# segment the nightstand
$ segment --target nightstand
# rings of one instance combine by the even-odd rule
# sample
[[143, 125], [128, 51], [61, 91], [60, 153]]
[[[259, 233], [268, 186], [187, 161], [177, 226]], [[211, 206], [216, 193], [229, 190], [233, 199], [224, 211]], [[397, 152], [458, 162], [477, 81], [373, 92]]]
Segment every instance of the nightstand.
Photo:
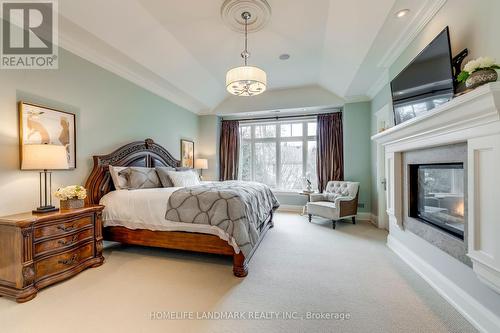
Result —
[[0, 219], [0, 296], [13, 298], [20, 303], [33, 299], [41, 288], [74, 276], [87, 268], [101, 266], [104, 260], [102, 253], [103, 246], [102, 239], [102, 211], [105, 206], [93, 205], [81, 209], [63, 210], [51, 213], [39, 214], [25, 213], [2, 217]]

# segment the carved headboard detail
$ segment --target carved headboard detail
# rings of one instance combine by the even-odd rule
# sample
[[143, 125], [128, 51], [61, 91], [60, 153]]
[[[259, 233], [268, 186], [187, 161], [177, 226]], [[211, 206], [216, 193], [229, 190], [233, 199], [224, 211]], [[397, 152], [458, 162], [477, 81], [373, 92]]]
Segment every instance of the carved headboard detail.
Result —
[[176, 167], [180, 166], [180, 161], [175, 159], [167, 150], [155, 142], [151, 138], [144, 141], [139, 141], [130, 143], [119, 148], [113, 152], [107, 155], [97, 156], [93, 156], [93, 160], [94, 164], [93, 169], [85, 184], [88, 195], [86, 201], [90, 204], [98, 204], [101, 198], [110, 191], [114, 190], [114, 186], [109, 171], [109, 165], [116, 166], [125, 166], [154, 167], [167, 166]]

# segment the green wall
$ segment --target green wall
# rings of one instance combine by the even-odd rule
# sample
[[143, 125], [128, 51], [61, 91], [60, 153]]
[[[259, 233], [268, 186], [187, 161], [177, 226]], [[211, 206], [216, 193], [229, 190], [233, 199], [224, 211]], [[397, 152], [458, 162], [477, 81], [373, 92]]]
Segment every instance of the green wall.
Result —
[[32, 209], [37, 204], [38, 176], [37, 172], [19, 171], [18, 142], [18, 119], [16, 102], [22, 100], [76, 113], [77, 125], [77, 170], [54, 172], [53, 179], [54, 187], [73, 184], [83, 184], [90, 171], [92, 164], [92, 155], [108, 153], [122, 145], [135, 140], [153, 139], [168, 149], [176, 158], [180, 158], [180, 138], [198, 141], [198, 116], [122, 78], [67, 51], [59, 49], [59, 70], [0, 70], [0, 150], [2, 157], [0, 161], [0, 193], [4, 194], [0, 203], [0, 215]]
[[197, 146], [197, 154], [199, 158], [206, 158], [208, 161], [208, 170], [203, 170], [203, 180], [219, 180], [219, 146], [221, 122], [219, 117], [215, 115], [203, 115], [199, 117], [199, 135], [198, 139], [199, 143]]
[[371, 189], [372, 185], [371, 178], [371, 156], [370, 145], [371, 109], [369, 101], [360, 103], [349, 103], [344, 105], [343, 117], [344, 145], [344, 174], [345, 180], [360, 182], [360, 190], [359, 203], [365, 205], [357, 210], [361, 212], [371, 212]]

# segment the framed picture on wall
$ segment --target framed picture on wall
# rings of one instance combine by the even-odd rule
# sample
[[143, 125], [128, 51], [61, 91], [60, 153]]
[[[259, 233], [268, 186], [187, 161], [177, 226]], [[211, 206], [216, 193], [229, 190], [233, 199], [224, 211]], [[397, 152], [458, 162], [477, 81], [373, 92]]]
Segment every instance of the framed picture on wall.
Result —
[[20, 134], [20, 156], [22, 165], [23, 146], [31, 144], [48, 144], [61, 145], [66, 148], [69, 168], [72, 169], [76, 168], [76, 118], [75, 114], [70, 113], [53, 109], [38, 105], [27, 103], [22, 101], [18, 103]]
[[193, 141], [185, 140], [181, 140], [181, 167], [195, 168], [194, 167], [194, 143]]

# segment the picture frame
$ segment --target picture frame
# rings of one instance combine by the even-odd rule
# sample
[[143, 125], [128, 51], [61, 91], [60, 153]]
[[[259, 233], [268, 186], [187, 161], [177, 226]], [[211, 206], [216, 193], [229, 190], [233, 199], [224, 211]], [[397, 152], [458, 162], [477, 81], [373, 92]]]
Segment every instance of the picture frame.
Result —
[[181, 167], [194, 168], [194, 142], [192, 141], [181, 139]]
[[69, 169], [76, 169], [76, 115], [65, 111], [58, 110], [40, 105], [19, 101], [18, 103], [19, 125], [20, 161], [22, 166], [23, 150], [24, 146], [30, 144], [52, 144], [65, 146], [67, 151]]

